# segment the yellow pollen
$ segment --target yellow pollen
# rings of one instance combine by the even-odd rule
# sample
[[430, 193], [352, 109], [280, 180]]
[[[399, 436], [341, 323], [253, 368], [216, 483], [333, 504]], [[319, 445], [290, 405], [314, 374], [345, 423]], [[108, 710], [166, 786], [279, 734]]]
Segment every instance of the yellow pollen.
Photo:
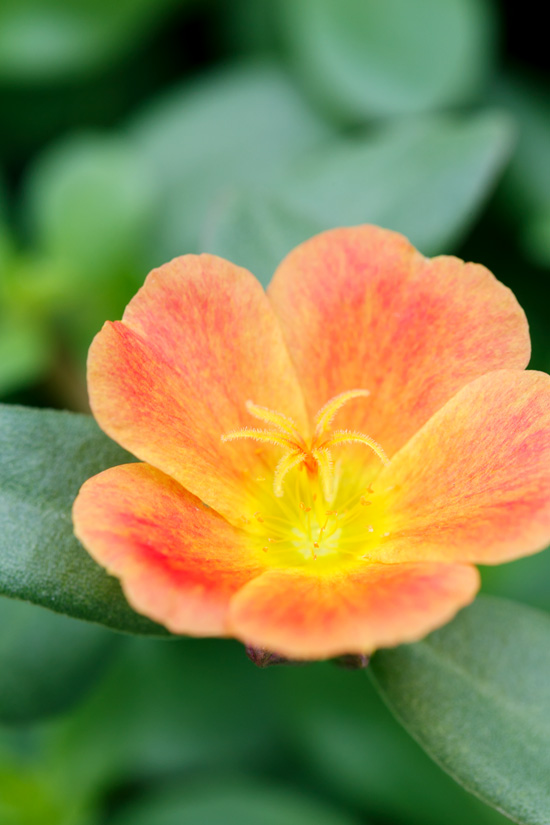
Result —
[[[367, 389], [352, 389], [335, 396], [327, 402], [315, 416], [313, 436], [308, 440], [304, 439], [297, 429], [293, 420], [283, 414], [255, 404], [249, 400], [246, 404], [247, 411], [255, 418], [269, 425], [273, 429], [244, 428], [229, 432], [221, 436], [223, 442], [241, 439], [249, 439], [282, 447], [285, 452], [274, 470], [273, 488], [275, 496], [283, 497], [283, 481], [291, 469], [304, 467], [310, 476], [318, 476], [324, 498], [328, 502], [332, 501], [336, 492], [337, 476], [330, 447], [347, 444], [360, 443], [370, 448], [385, 465], [390, 463], [382, 447], [368, 435], [356, 431], [331, 429], [331, 425], [338, 411], [351, 400], [370, 395]], [[370, 503], [361, 499], [362, 504]], [[262, 520], [255, 514], [258, 521]]]

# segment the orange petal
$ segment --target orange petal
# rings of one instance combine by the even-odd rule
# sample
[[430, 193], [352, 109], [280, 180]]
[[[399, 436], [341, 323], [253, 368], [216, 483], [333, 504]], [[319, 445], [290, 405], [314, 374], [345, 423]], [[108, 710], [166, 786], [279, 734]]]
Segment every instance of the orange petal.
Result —
[[271, 570], [250, 582], [232, 598], [229, 617], [229, 626], [233, 634], [246, 643], [265, 648], [291, 658], [312, 659], [326, 658], [347, 653], [365, 653], [380, 648], [418, 640], [427, 633], [451, 619], [456, 612], [472, 600], [479, 586], [479, 578], [476, 568], [467, 565], [428, 563], [390, 565], [366, 564], [335, 576], [312, 576], [297, 570]]
[[89, 398], [95, 416], [104, 431], [138, 457], [164, 471], [236, 524], [247, 502], [243, 483], [265, 473], [264, 454], [275, 464], [281, 453], [270, 445], [259, 456], [258, 445], [249, 442], [221, 443], [221, 434], [256, 423], [244, 407], [248, 399], [291, 416], [300, 428], [306, 428], [303, 398], [275, 316], [261, 286], [249, 272], [211, 255], [181, 257], [153, 272], [127, 308], [122, 322], [106, 325], [93, 342], [89, 358]]
[[131, 464], [112, 468], [88, 480], [82, 487], [74, 505], [73, 515], [76, 534], [95, 560], [120, 579], [126, 596], [133, 608], [162, 624], [174, 632], [195, 635], [225, 635], [227, 610], [231, 595], [262, 570], [249, 549], [246, 534], [236, 529], [165, 475], [152, 467], [142, 464]]
[[539, 372], [497, 371], [472, 382], [447, 403], [411, 440], [382, 472], [374, 485], [381, 494], [380, 507], [387, 508], [387, 526], [391, 534], [373, 555], [377, 560], [389, 562], [428, 559], [492, 564], [506, 561], [536, 552], [550, 543], [550, 376]]
[[328, 231], [297, 247], [280, 265], [267, 292], [280, 320], [312, 415], [334, 395], [353, 388], [369, 389], [371, 398], [348, 404], [338, 415], [336, 426], [360, 430], [375, 438], [391, 456], [451, 397], [468, 382], [492, 369], [525, 367], [529, 359], [530, 347], [526, 318], [511, 292], [481, 265], [467, 264], [453, 257], [424, 258], [402, 235], [372, 225]]

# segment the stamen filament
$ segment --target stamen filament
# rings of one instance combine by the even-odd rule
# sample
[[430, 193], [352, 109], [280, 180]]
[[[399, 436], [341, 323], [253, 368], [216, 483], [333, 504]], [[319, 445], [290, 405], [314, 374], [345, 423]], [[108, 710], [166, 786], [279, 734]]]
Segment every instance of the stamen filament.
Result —
[[285, 415], [256, 404], [249, 400], [245, 405], [248, 412], [256, 418], [270, 425], [287, 434], [292, 441], [300, 443], [302, 439], [293, 420]]
[[[335, 465], [329, 448], [340, 444], [359, 443], [366, 444], [385, 465], [389, 461], [382, 447], [373, 439], [364, 433], [348, 430], [331, 430], [330, 426], [337, 412], [349, 401], [359, 397], [366, 397], [370, 393], [365, 389], [353, 389], [342, 393], [329, 400], [314, 418], [315, 430], [311, 439], [305, 440], [297, 430], [294, 421], [286, 415], [255, 404], [251, 401], [246, 401], [246, 407], [249, 413], [274, 429], [244, 428], [226, 433], [221, 436], [223, 442], [241, 439], [249, 439], [282, 447], [285, 453], [274, 469], [273, 487], [275, 496], [280, 499], [283, 495], [283, 482], [289, 471], [295, 468], [305, 467], [311, 484], [317, 475], [326, 502], [330, 503], [335, 497], [340, 481], [340, 461]], [[268, 460], [260, 456], [266, 465], [271, 464]], [[257, 482], [263, 481], [263, 476], [259, 476]]]
[[245, 428], [238, 430], [229, 432], [222, 435], [220, 439], [224, 442], [249, 438], [261, 442], [265, 442], [284, 447], [289, 450], [295, 449], [295, 445], [293, 441], [285, 435], [277, 432], [252, 428]]
[[325, 448], [320, 448], [312, 450], [312, 455], [316, 460], [319, 470], [320, 479], [326, 501], [330, 503], [332, 501], [334, 493], [333, 486], [333, 461], [332, 456], [329, 450]]
[[338, 444], [353, 443], [362, 443], [368, 446], [378, 457], [386, 466], [390, 463], [386, 454], [381, 445], [369, 436], [360, 432], [347, 430], [333, 430], [329, 438], [324, 442], [323, 447], [330, 447]]
[[354, 389], [339, 394], [328, 401], [317, 414], [315, 418], [315, 436], [318, 437], [328, 430], [337, 412], [349, 401], [355, 398], [362, 397], [366, 397], [371, 394], [365, 389]]
[[287, 473], [294, 467], [303, 462], [305, 457], [303, 452], [290, 452], [281, 458], [276, 467], [274, 472], [273, 485], [274, 492], [277, 497], [283, 497], [283, 481]]

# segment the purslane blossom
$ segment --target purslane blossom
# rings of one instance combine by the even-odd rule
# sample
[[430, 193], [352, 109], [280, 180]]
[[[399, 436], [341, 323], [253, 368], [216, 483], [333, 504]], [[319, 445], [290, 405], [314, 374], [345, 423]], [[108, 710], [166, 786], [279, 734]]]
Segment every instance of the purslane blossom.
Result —
[[327, 231], [294, 249], [277, 269], [267, 294], [248, 271], [212, 255], [185, 255], [153, 271], [127, 308], [121, 322], [107, 323], [92, 344], [88, 361], [91, 409], [103, 430], [142, 461], [110, 469], [85, 482], [73, 507], [76, 534], [93, 557], [119, 579], [131, 606], [178, 634], [231, 636], [290, 658], [318, 659], [414, 641], [444, 623], [474, 598], [480, 584], [476, 564], [498, 564], [538, 551], [550, 543], [550, 377], [525, 369], [531, 353], [526, 319], [513, 294], [482, 266], [450, 257], [424, 258], [403, 236], [371, 225]]

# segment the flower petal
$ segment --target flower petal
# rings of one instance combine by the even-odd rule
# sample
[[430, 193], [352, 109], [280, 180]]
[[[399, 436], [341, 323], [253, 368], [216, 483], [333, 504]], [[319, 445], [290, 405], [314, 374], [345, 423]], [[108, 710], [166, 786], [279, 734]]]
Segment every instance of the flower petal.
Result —
[[120, 579], [126, 596], [134, 609], [161, 623], [174, 632], [196, 635], [226, 635], [226, 616], [230, 598], [239, 588], [262, 570], [248, 543], [247, 535], [233, 527], [166, 475], [146, 464], [129, 464], [110, 469], [88, 480], [83, 486], [74, 504], [73, 517], [77, 536], [95, 560]]
[[425, 258], [401, 235], [372, 225], [328, 231], [297, 247], [280, 265], [267, 292], [280, 320], [312, 415], [333, 396], [356, 387], [370, 390], [371, 396], [366, 401], [349, 403], [338, 415], [336, 426], [360, 430], [375, 438], [391, 456], [450, 398], [468, 382], [489, 371], [502, 368], [524, 368], [529, 360], [530, 346], [526, 319], [513, 294], [482, 266], [451, 257]]
[[170, 475], [236, 524], [247, 500], [244, 482], [264, 473], [263, 454], [276, 463], [281, 453], [269, 446], [260, 456], [255, 442], [221, 443], [221, 434], [255, 423], [244, 407], [248, 399], [292, 416], [300, 428], [307, 429], [303, 398], [275, 316], [261, 286], [249, 272], [212, 255], [188, 255], [153, 271], [127, 308], [122, 322], [106, 324], [92, 344], [89, 359], [89, 389], [92, 411], [104, 431], [138, 457]]
[[435, 559], [451, 562], [500, 563], [538, 551], [550, 543], [550, 376], [539, 372], [498, 371], [482, 377], [465, 387], [434, 416], [393, 459], [390, 465], [382, 471], [375, 485], [381, 496], [377, 506], [387, 509], [386, 519], [390, 535], [372, 555], [379, 561], [391, 562], [424, 559]]
[[265, 648], [287, 657], [303, 659], [320, 659], [348, 653], [367, 653], [379, 648], [417, 640], [432, 630], [450, 620], [457, 611], [472, 600], [479, 586], [479, 577], [476, 569], [468, 565], [428, 563], [388, 564], [368, 564], [331, 576], [316, 576], [297, 570], [270, 570], [247, 584], [232, 599], [229, 617], [229, 626], [233, 634], [246, 643]]

